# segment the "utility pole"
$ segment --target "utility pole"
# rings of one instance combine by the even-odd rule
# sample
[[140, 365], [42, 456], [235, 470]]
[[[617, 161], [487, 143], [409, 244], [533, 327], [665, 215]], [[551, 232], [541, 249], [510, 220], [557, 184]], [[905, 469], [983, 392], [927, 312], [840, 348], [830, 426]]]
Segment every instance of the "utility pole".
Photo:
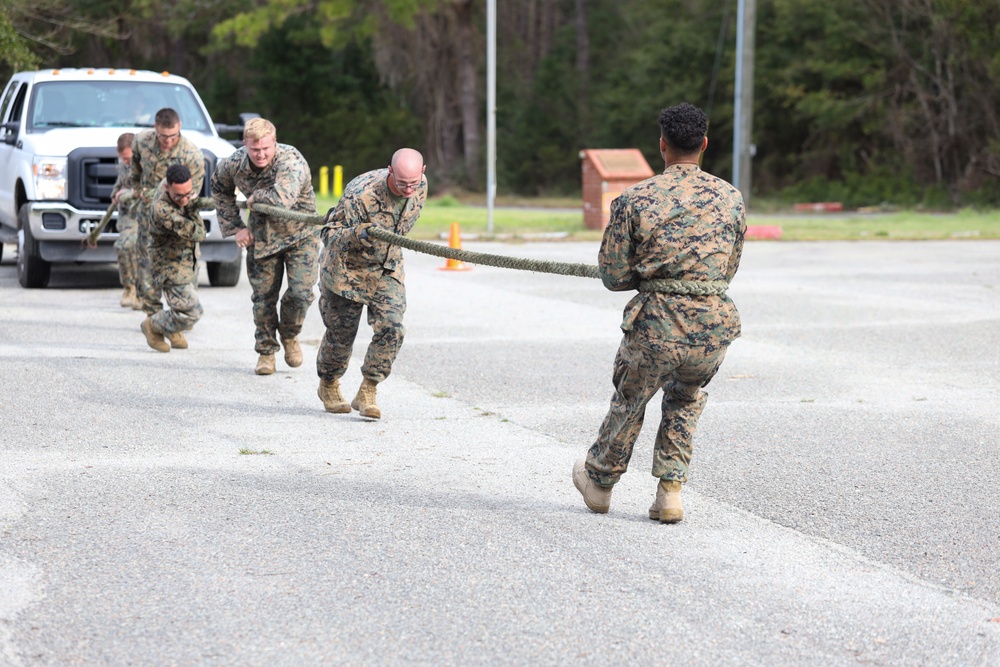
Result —
[[749, 207], [752, 178], [752, 159], [756, 151], [751, 141], [753, 112], [753, 91], [755, 46], [756, 0], [738, 0], [735, 86], [734, 105], [733, 166], [733, 185], [742, 193], [746, 206]]
[[487, 0], [487, 7], [487, 164], [487, 233], [492, 236], [494, 227], [494, 204], [496, 193], [496, 0]]

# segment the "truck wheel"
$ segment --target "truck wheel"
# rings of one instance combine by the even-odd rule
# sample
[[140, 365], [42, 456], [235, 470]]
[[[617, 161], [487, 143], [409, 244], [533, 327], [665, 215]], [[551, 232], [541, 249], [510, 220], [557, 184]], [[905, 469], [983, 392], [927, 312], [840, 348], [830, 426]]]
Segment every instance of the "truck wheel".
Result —
[[32, 235], [29, 220], [29, 209], [27, 203], [20, 208], [18, 215], [19, 227], [18, 238], [17, 273], [19, 282], [23, 288], [45, 288], [48, 284], [52, 265], [41, 258], [37, 242]]
[[210, 284], [215, 287], [232, 287], [238, 284], [241, 272], [242, 262], [242, 252], [241, 256], [230, 262], [206, 262], [207, 272]]

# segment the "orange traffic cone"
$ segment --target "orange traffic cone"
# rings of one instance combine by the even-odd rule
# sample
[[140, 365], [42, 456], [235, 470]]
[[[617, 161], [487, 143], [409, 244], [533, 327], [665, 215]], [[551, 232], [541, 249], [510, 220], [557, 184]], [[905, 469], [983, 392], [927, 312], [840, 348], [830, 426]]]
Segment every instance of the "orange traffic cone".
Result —
[[[461, 249], [461, 236], [459, 222], [451, 222], [449, 238], [449, 247], [453, 249]], [[439, 270], [460, 271], [464, 271], [471, 270], [471, 267], [465, 265], [462, 261], [454, 259], [448, 258], [444, 267], [439, 267]]]

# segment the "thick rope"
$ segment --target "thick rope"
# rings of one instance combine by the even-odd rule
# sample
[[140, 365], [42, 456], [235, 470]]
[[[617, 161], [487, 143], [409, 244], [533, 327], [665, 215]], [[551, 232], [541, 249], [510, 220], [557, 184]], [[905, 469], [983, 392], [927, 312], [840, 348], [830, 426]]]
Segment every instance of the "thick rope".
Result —
[[[599, 268], [594, 265], [528, 259], [462, 250], [409, 238], [373, 225], [368, 228], [369, 235], [376, 239], [422, 253], [443, 258], [492, 267], [601, 279]], [[722, 295], [728, 287], [727, 281], [699, 281], [664, 279], [640, 281], [637, 291], [696, 296]], [[325, 216], [290, 210], [265, 204], [254, 203], [252, 207], [253, 211], [302, 223], [321, 225], [325, 223]], [[196, 200], [200, 209], [215, 209], [214, 199], [201, 197]], [[239, 208], [246, 208], [245, 202], [239, 202]], [[108, 218], [113, 209], [109, 208]]]
[[[116, 203], [111, 203], [99, 222], [99, 224], [91, 230], [86, 238], [83, 242], [88, 248], [96, 248], [98, 239], [111, 220], [113, 214], [117, 208]], [[214, 199], [206, 197], [200, 197], [195, 200], [200, 210], [211, 210], [216, 208]], [[133, 192], [129, 191], [119, 197], [119, 204], [126, 204], [132, 201], [136, 198]]]
[[[368, 228], [369, 235], [385, 242], [429, 255], [485, 266], [600, 279], [599, 267], [592, 265], [528, 259], [462, 250], [409, 238], [373, 225]], [[698, 281], [667, 279], [640, 281], [637, 290], [641, 292], [653, 292], [695, 296], [721, 295], [728, 289], [727, 281]], [[253, 210], [265, 214], [316, 225], [324, 224], [325, 217], [263, 204], [253, 204]]]
[[111, 203], [102, 217], [99, 223], [95, 228], [91, 230], [88, 236], [84, 241], [88, 248], [97, 248], [97, 240], [110, 221], [113, 214], [117, 207], [115, 203]]
[[481, 265], [578, 277], [600, 278], [598, 267], [584, 264], [567, 263], [544, 260], [535, 260], [468, 251], [443, 246], [439, 244], [415, 240], [389, 231], [373, 225], [367, 229], [370, 236], [383, 241], [429, 255]]

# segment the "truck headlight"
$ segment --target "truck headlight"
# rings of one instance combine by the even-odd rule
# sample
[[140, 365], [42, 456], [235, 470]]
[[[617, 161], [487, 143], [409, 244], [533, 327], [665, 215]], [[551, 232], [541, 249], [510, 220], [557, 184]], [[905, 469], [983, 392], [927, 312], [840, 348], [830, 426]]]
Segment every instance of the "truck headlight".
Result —
[[33, 169], [36, 195], [39, 200], [67, 200], [67, 158], [36, 156], [33, 160]]

